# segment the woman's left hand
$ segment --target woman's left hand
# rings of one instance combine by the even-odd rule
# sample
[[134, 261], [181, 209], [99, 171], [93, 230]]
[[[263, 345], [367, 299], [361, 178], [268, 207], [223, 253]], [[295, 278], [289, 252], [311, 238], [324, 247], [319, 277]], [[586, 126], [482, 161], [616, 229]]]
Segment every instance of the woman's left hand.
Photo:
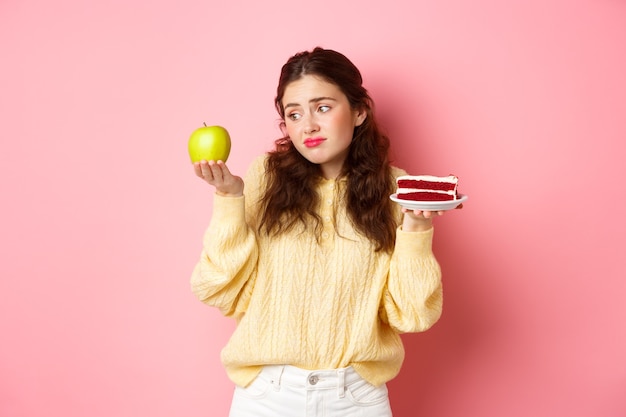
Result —
[[432, 219], [435, 217], [444, 215], [444, 211], [433, 211], [413, 210], [402, 208], [402, 212], [404, 213], [404, 217], [402, 226], [402, 230], [410, 232], [419, 231], [424, 231], [432, 228]]
[[431, 219], [437, 216], [442, 216], [446, 212], [444, 211], [434, 211], [412, 210], [403, 208], [402, 211], [410, 216], [414, 216], [414, 217], [418, 218], [422, 217], [427, 219]]

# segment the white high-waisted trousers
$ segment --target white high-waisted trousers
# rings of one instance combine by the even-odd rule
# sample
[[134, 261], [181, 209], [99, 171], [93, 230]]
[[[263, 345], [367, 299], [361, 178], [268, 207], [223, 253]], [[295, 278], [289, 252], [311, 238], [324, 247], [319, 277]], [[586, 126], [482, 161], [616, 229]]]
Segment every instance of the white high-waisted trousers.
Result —
[[369, 383], [359, 376], [352, 367], [340, 369], [311, 371], [291, 366], [274, 365], [264, 367], [259, 376], [246, 388], [236, 386], [229, 416], [236, 417], [392, 417], [387, 388], [384, 384], [378, 387]]

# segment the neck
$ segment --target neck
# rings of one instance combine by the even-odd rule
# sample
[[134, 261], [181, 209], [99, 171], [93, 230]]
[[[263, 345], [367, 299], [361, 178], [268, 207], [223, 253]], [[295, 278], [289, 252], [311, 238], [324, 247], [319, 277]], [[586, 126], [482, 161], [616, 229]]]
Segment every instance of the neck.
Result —
[[320, 167], [321, 172], [322, 176], [326, 179], [336, 179], [342, 174], [343, 168], [343, 163], [339, 164], [321, 164]]

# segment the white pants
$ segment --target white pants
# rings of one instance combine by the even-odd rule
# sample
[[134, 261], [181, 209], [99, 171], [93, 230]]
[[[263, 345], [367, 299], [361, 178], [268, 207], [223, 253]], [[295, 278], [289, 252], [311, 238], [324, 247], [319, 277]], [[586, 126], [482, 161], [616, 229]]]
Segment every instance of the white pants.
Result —
[[361, 378], [352, 367], [334, 370], [311, 371], [289, 366], [265, 366], [259, 376], [246, 388], [236, 386], [229, 416], [236, 417], [392, 417], [386, 385], [376, 387]]

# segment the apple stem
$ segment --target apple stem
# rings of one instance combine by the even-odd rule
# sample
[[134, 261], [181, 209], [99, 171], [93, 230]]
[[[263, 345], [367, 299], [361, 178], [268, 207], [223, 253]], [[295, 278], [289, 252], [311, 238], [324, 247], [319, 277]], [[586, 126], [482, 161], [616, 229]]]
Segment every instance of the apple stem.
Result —
[[207, 127], [206, 122], [203, 122], [204, 126]]

